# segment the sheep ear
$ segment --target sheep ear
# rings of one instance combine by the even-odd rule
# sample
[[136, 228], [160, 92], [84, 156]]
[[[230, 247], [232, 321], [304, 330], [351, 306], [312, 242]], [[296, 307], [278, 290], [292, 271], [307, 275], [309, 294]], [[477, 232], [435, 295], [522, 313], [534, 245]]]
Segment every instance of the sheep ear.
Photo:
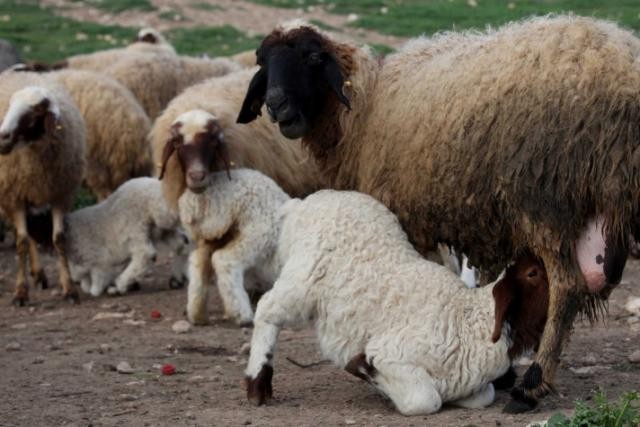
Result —
[[341, 103], [345, 105], [350, 111], [351, 109], [350, 100], [343, 94], [344, 79], [340, 68], [336, 60], [330, 55], [325, 61], [323, 68], [323, 75], [325, 80], [331, 89], [336, 95]]
[[495, 303], [495, 318], [494, 329], [492, 335], [492, 342], [495, 343], [500, 339], [502, 332], [502, 328], [505, 321], [511, 305], [514, 299], [514, 290], [511, 281], [506, 277], [504, 277], [495, 285], [492, 291]]
[[160, 170], [159, 180], [163, 180], [162, 179], [164, 175], [167, 163], [170, 158], [174, 152], [175, 148], [173, 139], [170, 139], [165, 145], [163, 149], [162, 157], [161, 172]]
[[264, 103], [267, 87], [267, 74], [264, 68], [260, 68], [253, 77], [250, 83], [239, 114], [237, 119], [237, 123], [246, 124], [256, 119], [261, 113], [261, 108]]

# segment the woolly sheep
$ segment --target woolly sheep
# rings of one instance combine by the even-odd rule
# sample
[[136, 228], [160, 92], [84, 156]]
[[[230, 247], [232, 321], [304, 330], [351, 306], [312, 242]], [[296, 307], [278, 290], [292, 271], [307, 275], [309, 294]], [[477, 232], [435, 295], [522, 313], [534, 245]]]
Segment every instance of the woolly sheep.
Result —
[[160, 167], [166, 162], [163, 183], [164, 193], [169, 205], [176, 209], [179, 198], [185, 190], [186, 184], [185, 176], [177, 157], [173, 156], [163, 160], [163, 153], [166, 146], [174, 137], [173, 129], [177, 117], [192, 110], [203, 110], [211, 114], [224, 135], [230, 163], [236, 166], [258, 170], [271, 178], [288, 194], [297, 197], [304, 196], [313, 192], [322, 187], [323, 183], [314, 163], [301, 147], [290, 144], [265, 117], [248, 125], [239, 125], [235, 123], [235, 117], [241, 105], [245, 87], [255, 70], [243, 70], [229, 75], [209, 80], [189, 88], [171, 102], [153, 125], [150, 135], [154, 163], [157, 167], [156, 174], [160, 174]]
[[629, 233], [640, 236], [640, 170], [637, 143], [640, 138], [640, 42], [633, 34], [607, 22], [582, 17], [554, 16], [530, 19], [483, 32], [447, 33], [415, 39], [381, 62], [367, 49], [323, 35], [319, 29], [297, 24], [279, 28], [265, 38], [257, 54], [261, 67], [252, 80], [238, 120], [243, 123], [255, 119], [263, 102], [285, 136], [298, 139], [314, 154], [332, 188], [367, 192], [391, 208], [420, 252], [425, 254], [441, 241], [468, 255], [471, 263], [485, 271], [497, 273], [514, 254], [528, 248], [543, 259], [551, 284], [549, 318], [536, 358], [506, 409], [512, 413], [528, 409], [551, 390], [560, 354], [578, 310], [594, 317], [601, 302], [620, 279], [625, 264]]
[[186, 237], [178, 231], [179, 218], [169, 210], [164, 201], [160, 182], [156, 178], [141, 177], [127, 181], [105, 200], [100, 203], [72, 212], [65, 217], [65, 223], [68, 231], [65, 245], [72, 279], [81, 284], [83, 291], [99, 297], [110, 284], [115, 284], [114, 293], [124, 294], [149, 270], [156, 258], [158, 244], [163, 244], [175, 254], [170, 282], [171, 288], [180, 287], [185, 280], [183, 272], [186, 263], [187, 243]]
[[[224, 305], [225, 316], [232, 319], [239, 325], [252, 324], [253, 312], [246, 289], [256, 288], [256, 283], [263, 285], [257, 289], [264, 291], [270, 288], [278, 272], [274, 257], [279, 231], [278, 209], [290, 198], [271, 179], [256, 171], [247, 169], [235, 169], [228, 174], [224, 172], [210, 174], [208, 184], [204, 192], [198, 194], [187, 190], [179, 200], [180, 220], [194, 240], [198, 242], [198, 249], [191, 254], [190, 259], [187, 313], [188, 319], [195, 324], [207, 324], [208, 318], [206, 304], [209, 275], [213, 274]], [[254, 280], [244, 279], [247, 274]]]
[[18, 267], [14, 303], [22, 305], [28, 300], [28, 284], [26, 276], [27, 260], [30, 259], [31, 273], [35, 282], [46, 286], [46, 277], [39, 262], [37, 245], [27, 232], [27, 213], [33, 208], [51, 207], [53, 226], [52, 239], [59, 258], [59, 280], [65, 297], [77, 299], [77, 292], [70, 279], [67, 258], [64, 248], [65, 232], [63, 221], [64, 213], [72, 207], [75, 192], [82, 181], [85, 164], [85, 130], [82, 118], [71, 97], [58, 85], [40, 76], [20, 73], [2, 73], [0, 77], [0, 116], [2, 120], [0, 127], [0, 209], [15, 226]]
[[151, 175], [152, 168], [150, 147], [146, 138], [151, 126], [150, 120], [140, 105], [129, 91], [117, 82], [103, 75], [79, 70], [63, 70], [46, 75], [63, 85], [73, 98], [85, 121], [87, 133], [87, 166], [85, 181], [88, 188], [92, 190], [99, 200], [103, 200], [123, 183], [132, 178]]
[[[277, 336], [282, 327], [303, 325], [314, 321], [322, 354], [336, 364], [373, 385], [392, 400], [403, 415], [429, 414], [438, 411], [444, 402], [467, 408], [482, 408], [494, 402], [494, 388], [491, 382], [509, 370], [512, 358], [535, 346], [544, 326], [548, 296], [548, 285], [544, 269], [534, 257], [524, 256], [492, 285], [478, 289], [467, 289], [462, 281], [447, 268], [426, 260], [412, 247], [396, 218], [386, 207], [371, 197], [360, 193], [325, 190], [309, 196], [303, 202], [296, 198], [281, 207], [282, 227], [276, 256], [282, 270], [272, 289], [258, 301], [250, 357], [246, 371], [247, 395], [252, 403], [261, 404], [271, 397], [272, 362]], [[522, 304], [532, 295], [540, 304], [530, 308]]]
[[238, 63], [244, 68], [253, 68], [256, 64], [256, 57], [255, 50], [251, 49], [251, 50], [244, 51], [237, 54], [231, 56], [230, 58], [234, 61]]

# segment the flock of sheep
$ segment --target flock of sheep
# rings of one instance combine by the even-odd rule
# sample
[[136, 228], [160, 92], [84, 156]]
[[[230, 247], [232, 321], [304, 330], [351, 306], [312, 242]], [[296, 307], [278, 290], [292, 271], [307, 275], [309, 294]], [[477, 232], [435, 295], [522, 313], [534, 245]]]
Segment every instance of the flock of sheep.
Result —
[[[0, 74], [0, 215], [14, 226], [18, 264], [14, 301], [22, 306], [28, 299], [28, 268], [34, 284], [48, 286], [38, 258], [38, 241], [52, 243], [59, 257], [59, 282], [66, 297], [77, 299], [76, 283], [94, 297], [106, 292], [125, 295], [152, 266], [160, 243], [174, 253], [171, 288], [188, 282], [187, 317], [194, 325], [207, 323], [208, 288], [215, 280], [227, 315], [239, 325], [255, 325], [246, 375], [247, 398], [258, 405], [271, 399], [274, 350], [280, 328], [315, 323], [321, 352], [336, 364], [382, 391], [404, 415], [434, 413], [446, 402], [468, 408], [482, 408], [494, 402], [496, 387], [512, 388], [508, 412], [528, 411], [552, 389], [559, 358], [577, 312], [594, 317], [622, 276], [631, 237], [640, 235], [640, 39], [612, 23], [581, 17], [551, 16], [526, 20], [483, 32], [448, 33], [414, 39], [386, 58], [299, 20], [276, 27], [256, 51], [232, 59], [181, 57], [156, 30], [142, 29], [136, 42], [125, 48], [72, 57], [59, 64], [15, 65]], [[516, 387], [511, 360], [528, 351], [536, 351], [535, 361]], [[79, 185], [86, 185], [101, 202], [69, 213]], [[475, 289], [476, 275], [461, 267], [453, 248], [478, 268], [481, 287]], [[254, 313], [248, 294], [249, 288], [264, 292]], [[50, 209], [50, 221], [42, 219], [42, 209]]]

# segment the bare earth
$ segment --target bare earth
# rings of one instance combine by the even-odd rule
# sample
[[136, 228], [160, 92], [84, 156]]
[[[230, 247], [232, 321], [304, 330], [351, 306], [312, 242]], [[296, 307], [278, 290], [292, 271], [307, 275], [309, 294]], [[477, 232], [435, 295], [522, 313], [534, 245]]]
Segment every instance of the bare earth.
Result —
[[[238, 328], [221, 318], [220, 303], [216, 291], [212, 288], [211, 325], [195, 328], [184, 334], [176, 334], [171, 327], [175, 321], [182, 319], [186, 298], [186, 290], [169, 290], [167, 283], [167, 258], [161, 259], [156, 270], [143, 281], [141, 291], [121, 297], [82, 298], [81, 304], [75, 306], [62, 301], [49, 290], [31, 291], [32, 304], [22, 309], [10, 306], [15, 270], [14, 250], [6, 244], [0, 244], [0, 364], [2, 371], [0, 385], [0, 426], [136, 426], [173, 425], [178, 426], [233, 425], [356, 425], [509, 426], [544, 420], [557, 411], [570, 412], [575, 399], [588, 397], [595, 388], [602, 387], [612, 399], [623, 391], [640, 388], [640, 365], [628, 362], [628, 356], [640, 347], [640, 320], [628, 316], [622, 308], [629, 295], [640, 296], [640, 262], [630, 262], [623, 282], [613, 294], [607, 319], [592, 327], [582, 322], [577, 323], [572, 341], [564, 356], [557, 383], [558, 395], [547, 398], [535, 413], [517, 416], [504, 415], [500, 412], [509, 395], [500, 391], [496, 404], [485, 410], [466, 410], [447, 407], [434, 416], [406, 418], [395, 412], [390, 404], [366, 384], [325, 362], [308, 368], [301, 368], [287, 361], [287, 357], [304, 364], [321, 361], [312, 330], [282, 331], [275, 357], [274, 401], [266, 407], [254, 408], [245, 399], [243, 377], [247, 356], [240, 349], [250, 338], [251, 330]], [[161, 376], [160, 366], [166, 363], [176, 365], [178, 372], [172, 376]], [[135, 372], [131, 374], [117, 373], [114, 367], [122, 361], [128, 362]], [[54, 259], [49, 255], [45, 259], [48, 276], [54, 280]], [[92, 320], [98, 313], [118, 313], [119, 318]], [[151, 309], [162, 312], [161, 320], [150, 319]], [[577, 375], [568, 368], [587, 368], [587, 373]]]

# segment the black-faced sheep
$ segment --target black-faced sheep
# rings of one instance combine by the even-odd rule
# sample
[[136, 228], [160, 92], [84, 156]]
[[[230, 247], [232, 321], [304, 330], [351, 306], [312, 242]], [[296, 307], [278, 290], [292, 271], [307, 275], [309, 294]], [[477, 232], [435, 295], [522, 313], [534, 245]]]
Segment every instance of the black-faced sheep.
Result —
[[640, 235], [640, 149], [640, 40], [611, 23], [580, 17], [554, 16], [527, 20], [484, 32], [450, 33], [412, 40], [402, 50], [379, 61], [368, 49], [334, 39], [309, 26], [299, 24], [277, 29], [265, 38], [257, 53], [259, 69], [251, 82], [238, 121], [244, 124], [256, 118], [263, 103], [285, 137], [300, 138], [318, 161], [334, 189], [355, 189], [372, 195], [396, 213], [412, 241], [423, 255], [441, 241], [453, 246], [485, 271], [499, 271], [514, 255], [529, 249], [543, 260], [550, 279], [549, 317], [536, 358], [520, 386], [513, 389], [508, 411], [527, 410], [552, 389], [560, 355], [575, 316], [582, 309], [593, 317], [600, 301], [620, 279], [625, 264], [629, 233]]
[[75, 192], [82, 181], [85, 164], [85, 128], [82, 118], [71, 97], [58, 85], [49, 80], [36, 75], [20, 73], [3, 73], [0, 77], [0, 116], [2, 120], [0, 127], [0, 208], [16, 229], [16, 244], [18, 256], [18, 269], [14, 302], [23, 305], [28, 299], [28, 287], [26, 275], [27, 259], [31, 259], [31, 270], [34, 280], [44, 285], [46, 281], [38, 256], [37, 245], [27, 232], [27, 214], [32, 209], [51, 207], [53, 223], [52, 239], [59, 257], [59, 279], [65, 297], [77, 299], [77, 292], [70, 279], [68, 264], [64, 248], [64, 214], [72, 205]]
[[[412, 247], [396, 218], [386, 207], [372, 197], [360, 193], [325, 190], [309, 196], [304, 200], [292, 199], [280, 209], [282, 223], [276, 258], [281, 272], [274, 285], [258, 302], [250, 357], [247, 368], [247, 394], [250, 401], [260, 405], [271, 397], [272, 362], [277, 336], [281, 327], [299, 327], [313, 321], [323, 355], [352, 374], [372, 384], [390, 398], [403, 415], [429, 414], [438, 411], [444, 402], [467, 408], [482, 408], [492, 403], [495, 395], [492, 383], [509, 369], [512, 358], [536, 346], [544, 328], [548, 299], [548, 284], [544, 268], [538, 260], [529, 255], [523, 256], [491, 285], [477, 289], [467, 289], [459, 278], [447, 268], [426, 260]], [[525, 305], [530, 298], [539, 301], [538, 305]]]

